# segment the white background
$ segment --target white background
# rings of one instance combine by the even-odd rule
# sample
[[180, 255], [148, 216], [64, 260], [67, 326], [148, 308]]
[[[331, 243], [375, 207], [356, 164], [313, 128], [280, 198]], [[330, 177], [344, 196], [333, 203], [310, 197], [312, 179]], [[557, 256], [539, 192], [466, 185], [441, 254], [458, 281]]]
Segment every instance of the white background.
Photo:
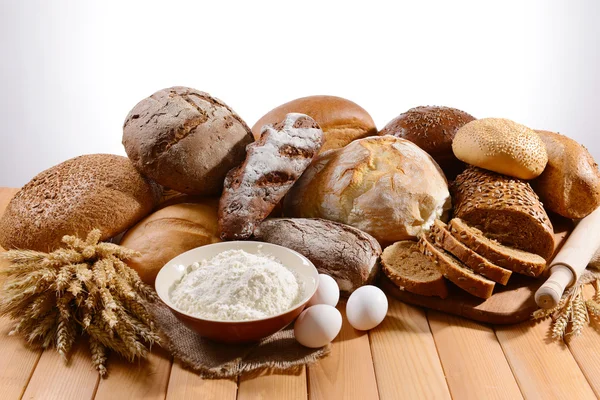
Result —
[[579, 140], [589, 148], [596, 159], [600, 159], [600, 144], [597, 137], [600, 102], [600, 1], [513, 1], [495, 2], [469, 1], [353, 2], [315, 1], [289, 2], [163, 1], [0, 1], [0, 186], [20, 186], [44, 169], [76, 155], [101, 152], [125, 154], [121, 144], [122, 124], [128, 112], [139, 100], [166, 86], [183, 85], [203, 90], [225, 101], [252, 126], [259, 117], [275, 106], [298, 97], [316, 94], [338, 95], [353, 100], [369, 111], [380, 129], [400, 112], [417, 105], [446, 105], [462, 109], [477, 117], [507, 117], [534, 128], [558, 131]]

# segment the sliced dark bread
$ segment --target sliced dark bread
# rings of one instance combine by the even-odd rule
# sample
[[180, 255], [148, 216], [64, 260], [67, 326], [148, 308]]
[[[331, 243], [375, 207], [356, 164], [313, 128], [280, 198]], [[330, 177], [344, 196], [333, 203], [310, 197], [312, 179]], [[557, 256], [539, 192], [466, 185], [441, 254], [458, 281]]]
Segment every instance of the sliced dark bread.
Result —
[[440, 220], [436, 220], [433, 225], [431, 231], [437, 246], [452, 254], [468, 267], [481, 275], [502, 285], [506, 285], [512, 273], [510, 270], [501, 267], [494, 264], [472, 250], [462, 243], [450, 233], [445, 223]]
[[521, 274], [537, 277], [546, 269], [546, 262], [544, 258], [538, 255], [502, 245], [496, 241], [488, 238], [478, 229], [470, 226], [465, 222], [459, 218], [455, 218], [448, 223], [448, 228], [453, 236], [475, 252], [486, 258], [493, 263], [497, 265]]
[[445, 278], [446, 278], [462, 289], [475, 296], [481, 298], [486, 299], [492, 296], [493, 290], [496, 283], [476, 273], [450, 254], [435, 245], [432, 238], [426, 235], [422, 235], [419, 242], [420, 248], [422, 252], [438, 265]]
[[437, 296], [441, 298], [446, 298], [448, 294], [447, 284], [437, 265], [433, 262], [419, 250], [417, 242], [405, 240], [397, 242], [385, 248], [381, 256], [381, 264], [384, 274], [396, 285], [402, 290], [421, 295], [428, 296]]

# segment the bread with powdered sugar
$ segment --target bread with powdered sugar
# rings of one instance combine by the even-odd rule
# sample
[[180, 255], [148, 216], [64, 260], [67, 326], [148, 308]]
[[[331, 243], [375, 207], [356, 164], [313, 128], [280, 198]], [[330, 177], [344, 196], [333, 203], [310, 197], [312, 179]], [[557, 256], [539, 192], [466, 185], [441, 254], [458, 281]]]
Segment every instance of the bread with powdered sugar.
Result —
[[297, 113], [289, 113], [284, 120], [276, 124], [264, 126], [259, 140], [247, 146], [247, 153], [245, 161], [227, 174], [222, 195], [219, 204], [219, 226], [221, 238], [225, 240], [248, 239], [252, 234], [256, 225], [265, 219], [302, 174], [318, 153], [323, 143], [323, 132], [317, 123], [309, 116]]

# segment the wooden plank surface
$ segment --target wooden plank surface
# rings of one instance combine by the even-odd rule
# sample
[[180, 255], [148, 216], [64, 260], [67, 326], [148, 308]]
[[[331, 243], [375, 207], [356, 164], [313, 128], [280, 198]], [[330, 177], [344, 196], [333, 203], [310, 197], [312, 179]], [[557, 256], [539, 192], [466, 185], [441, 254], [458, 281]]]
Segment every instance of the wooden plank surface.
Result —
[[235, 400], [237, 393], [237, 382], [233, 379], [202, 379], [196, 374], [182, 367], [178, 362], [174, 362], [171, 371], [166, 398], [166, 400]]
[[339, 303], [338, 308], [342, 313], [343, 320], [341, 332], [331, 345], [331, 354], [327, 357], [308, 367], [308, 391], [310, 400], [350, 399], [369, 400], [378, 398], [378, 392], [372, 360], [368, 334], [354, 330], [349, 324], [345, 315], [345, 303]]
[[[432, 332], [453, 399], [519, 399], [523, 397], [493, 330], [488, 326], [463, 318], [434, 311], [428, 311], [427, 315]], [[468, 369], [463, 368], [468, 364]]]
[[372, 354], [380, 397], [387, 399], [450, 399], [450, 395], [444, 374], [433, 338], [429, 327], [425, 313], [422, 309], [405, 304], [393, 298], [389, 298], [389, 310], [386, 318], [380, 326], [370, 332]]
[[307, 392], [306, 367], [302, 367], [295, 373], [289, 373], [277, 372], [268, 370], [263, 372], [259, 371], [246, 374], [240, 377], [237, 400], [258, 400], [283, 399], [306, 400], [308, 395]]

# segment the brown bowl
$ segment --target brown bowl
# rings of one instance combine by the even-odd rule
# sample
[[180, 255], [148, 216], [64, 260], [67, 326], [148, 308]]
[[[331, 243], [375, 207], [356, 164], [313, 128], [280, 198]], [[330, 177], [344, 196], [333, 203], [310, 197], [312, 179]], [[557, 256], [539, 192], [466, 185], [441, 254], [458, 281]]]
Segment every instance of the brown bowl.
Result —
[[[179, 255], [170, 261], [159, 271], [155, 283], [156, 290], [160, 298], [171, 310], [176, 317], [188, 327], [202, 336], [218, 342], [229, 343], [241, 343], [256, 342], [277, 332], [293, 321], [303, 310], [307, 303], [317, 290], [318, 282], [318, 272], [312, 263], [304, 256], [290, 249], [273, 244], [249, 241], [234, 241], [213, 244], [196, 248]], [[290, 309], [280, 314], [256, 320], [236, 321], [212, 320], [198, 317], [178, 309], [170, 302], [170, 293], [175, 284], [180, 280], [190, 264], [211, 258], [224, 251], [238, 249], [254, 254], [264, 254], [273, 256], [295, 273], [298, 278], [303, 282], [304, 290], [303, 298]]]

